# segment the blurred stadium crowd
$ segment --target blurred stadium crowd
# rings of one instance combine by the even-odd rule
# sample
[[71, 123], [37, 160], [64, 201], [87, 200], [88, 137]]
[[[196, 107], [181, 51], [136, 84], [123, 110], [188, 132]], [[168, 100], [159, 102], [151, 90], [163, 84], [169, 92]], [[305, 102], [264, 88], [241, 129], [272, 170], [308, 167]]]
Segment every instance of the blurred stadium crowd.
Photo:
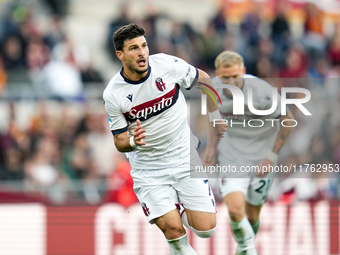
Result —
[[[4, 199], [26, 199], [39, 200], [50, 203], [62, 203], [82, 201], [93, 203], [112, 201], [128, 206], [137, 201], [132, 189], [132, 181], [129, 175], [130, 166], [123, 155], [115, 150], [101, 98], [101, 94], [108, 80], [96, 64], [84, 60], [86, 53], [73, 45], [65, 28], [65, 20], [69, 14], [69, 0], [0, 1], [1, 10], [0, 17], [0, 196]], [[214, 76], [214, 59], [223, 50], [235, 50], [244, 56], [247, 72], [268, 80], [275, 86], [302, 86], [312, 91], [313, 119], [302, 116], [295, 110], [295, 116], [300, 123], [282, 153], [281, 163], [298, 165], [308, 163], [340, 164], [340, 118], [339, 114], [340, 90], [340, 19], [335, 19], [325, 25], [322, 18], [323, 12], [317, 5], [310, 3], [301, 4], [302, 30], [298, 33], [293, 33], [294, 27], [289, 1], [277, 1], [272, 16], [266, 16], [256, 8], [249, 11], [236, 22], [231, 22], [227, 4], [220, 4], [206, 26], [198, 29], [189, 23], [171, 19], [168, 15], [150, 6], [148, 14], [142, 19], [136, 19], [130, 14], [130, 3], [122, 5], [119, 16], [115, 17], [107, 25], [106, 45], [101, 48], [108, 55], [112, 66], [118, 65], [112, 45], [112, 34], [120, 26], [130, 22], [137, 22], [146, 28], [150, 54], [161, 52], [176, 55]], [[289, 203], [299, 200], [340, 199], [340, 180], [337, 173], [322, 179], [316, 174], [306, 175], [301, 178], [284, 179], [273, 186], [272, 200], [280, 199]], [[31, 198], [26, 194], [35, 194]]]

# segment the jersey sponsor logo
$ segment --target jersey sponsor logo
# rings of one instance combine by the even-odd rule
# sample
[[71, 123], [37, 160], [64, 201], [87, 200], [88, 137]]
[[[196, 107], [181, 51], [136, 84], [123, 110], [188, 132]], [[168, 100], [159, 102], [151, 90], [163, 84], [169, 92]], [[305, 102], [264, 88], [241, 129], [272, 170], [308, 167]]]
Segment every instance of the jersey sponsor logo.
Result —
[[155, 84], [156, 82], [156, 86], [160, 91], [164, 91], [166, 89], [165, 84], [162, 79], [163, 78], [157, 77], [159, 78], [156, 78]]
[[162, 96], [152, 100], [133, 107], [129, 111], [124, 113], [125, 118], [129, 122], [133, 122], [137, 120], [138, 119], [142, 121], [150, 118], [151, 117], [159, 114], [170, 108], [171, 106], [175, 104], [178, 98], [179, 89], [179, 85], [176, 85], [173, 90]]
[[126, 96], [132, 103], [132, 100], [133, 94], [128, 94], [130, 95]]
[[188, 77], [190, 73], [191, 69], [190, 65], [186, 73], [185, 77]]
[[150, 215], [150, 211], [146, 204], [144, 203], [141, 204], [144, 214], [146, 215], [144, 216], [149, 216]]

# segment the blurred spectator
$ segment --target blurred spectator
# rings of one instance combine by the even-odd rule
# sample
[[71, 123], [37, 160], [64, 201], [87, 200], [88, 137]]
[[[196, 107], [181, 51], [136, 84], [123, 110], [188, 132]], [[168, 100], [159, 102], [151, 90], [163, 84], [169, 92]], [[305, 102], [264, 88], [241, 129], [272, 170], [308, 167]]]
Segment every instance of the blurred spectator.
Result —
[[4, 165], [0, 164], [1, 168], [0, 179], [5, 180], [15, 180], [13, 181], [21, 180], [21, 181], [25, 179], [25, 175], [23, 165], [22, 163], [24, 160], [22, 152], [17, 148], [13, 147], [9, 147], [4, 151], [4, 155], [3, 164]]
[[271, 35], [272, 39], [276, 42], [280, 42], [280, 40], [286, 41], [289, 37], [290, 32], [289, 25], [288, 21], [286, 17], [287, 6], [285, 5], [287, 4], [282, 1], [281, 1], [278, 8], [273, 21], [271, 25]]
[[49, 54], [50, 54], [48, 46], [39, 38], [35, 38], [28, 42], [26, 56], [26, 61], [28, 70], [34, 71], [35, 70], [41, 70], [46, 64], [49, 60]]
[[114, 48], [113, 39], [113, 35], [116, 30], [118, 30], [118, 28], [131, 22], [132, 20], [129, 10], [129, 5], [130, 4], [126, 3], [121, 6], [119, 13], [120, 17], [115, 17], [110, 21], [109, 26], [107, 38], [106, 48], [107, 52], [113, 61], [116, 61], [117, 59]]
[[73, 176], [75, 180], [80, 180], [91, 179], [97, 176], [94, 170], [93, 162], [92, 162], [91, 158], [89, 145], [87, 141], [87, 135], [84, 133], [80, 133], [74, 138], [74, 142], [70, 156], [70, 166], [72, 173], [70, 173], [72, 178], [72, 176]]
[[93, 113], [88, 114], [87, 122], [86, 122], [88, 130], [87, 141], [90, 151], [91, 160], [96, 172], [97, 176], [105, 180], [109, 174], [110, 175], [112, 171], [116, 166], [116, 155], [120, 153], [116, 149], [113, 143], [112, 139], [112, 135], [108, 129], [107, 120], [107, 115], [104, 113], [100, 113], [102, 114], [91, 112]]
[[315, 3], [306, 3], [305, 8], [306, 12], [306, 16], [304, 25], [305, 33], [314, 33], [318, 34], [323, 35], [323, 23], [322, 16], [323, 18], [322, 12], [319, 8]]
[[59, 160], [55, 157], [58, 157], [59, 151], [55, 143], [50, 138], [46, 137], [40, 137], [36, 142], [35, 148], [33, 148], [32, 158], [28, 161], [25, 167], [26, 174], [29, 180], [33, 190], [38, 189], [38, 190], [46, 188], [53, 184], [57, 182], [59, 178], [59, 172], [55, 165], [55, 164]]
[[10, 121], [8, 129], [8, 133], [0, 134], [0, 180], [22, 180], [25, 178], [24, 167], [23, 163], [24, 163], [27, 150], [23, 145], [25, 143], [29, 143], [28, 137], [22, 132], [19, 129], [16, 125], [14, 120]]
[[323, 13], [316, 4], [312, 3], [307, 3], [305, 6], [306, 14], [306, 18], [304, 24], [304, 31], [305, 33], [303, 39], [303, 43], [305, 48], [309, 55], [310, 59], [313, 59], [323, 54], [325, 50], [326, 44], [326, 39], [324, 35], [323, 26]]
[[307, 65], [307, 59], [306, 55], [304, 51], [301, 47], [297, 46], [293, 46], [288, 49], [286, 54], [285, 65], [278, 71], [279, 73], [279, 77], [282, 78], [301, 78], [306, 77]]
[[273, 70], [274, 68], [270, 59], [266, 56], [261, 56], [257, 61], [255, 64], [253, 72], [255, 76], [259, 77], [260, 78], [272, 78], [273, 76]]
[[68, 13], [69, 0], [43, 0], [45, 3], [49, 8], [53, 15], [61, 16], [62, 17], [67, 15]]
[[59, 43], [61, 43], [65, 40], [66, 36], [65, 32], [62, 25], [63, 21], [62, 20], [59, 16], [52, 16], [50, 20], [50, 25], [48, 26], [49, 28], [45, 35], [44, 34], [44, 39], [49, 47], [51, 49]]
[[47, 87], [52, 97], [59, 100], [81, 100], [83, 97], [83, 85], [81, 79], [80, 71], [75, 67], [73, 58], [71, 44], [67, 41], [66, 41], [55, 46], [52, 52], [52, 57], [48, 63], [44, 67], [41, 72], [43, 83]]
[[122, 159], [120, 156], [117, 156], [117, 168], [112, 174], [107, 177], [108, 187], [108, 191], [106, 195], [106, 202], [116, 202], [122, 204], [126, 208], [135, 203], [139, 201], [138, 200], [133, 190], [133, 180], [130, 174], [131, 167], [127, 161]]
[[24, 44], [21, 38], [17, 35], [8, 35], [4, 40], [2, 46], [2, 53], [4, 65], [7, 73], [7, 79], [8, 83], [29, 83], [30, 81], [26, 68], [25, 59], [25, 55]]
[[327, 51], [327, 54], [331, 64], [335, 66], [340, 66], [340, 25], [337, 26], [339, 27], [336, 32], [330, 41]]
[[222, 8], [220, 8], [217, 12], [215, 16], [214, 16], [212, 20], [212, 24], [214, 25], [215, 29], [219, 35], [225, 36], [224, 35], [226, 34], [227, 30], [226, 18], [224, 13], [224, 9]]
[[275, 61], [273, 60], [274, 50], [273, 40], [263, 38], [259, 40], [258, 45], [249, 47], [245, 55], [245, 61], [247, 69], [247, 73], [255, 75], [261, 78], [269, 78], [273, 76], [273, 73], [276, 68]]
[[0, 95], [2, 94], [6, 86], [7, 80], [7, 75], [4, 65], [3, 60], [1, 56], [1, 53], [0, 55]]
[[258, 42], [261, 36], [260, 35], [260, 26], [262, 22], [262, 21], [260, 17], [260, 12], [254, 11], [252, 11], [246, 15], [242, 23], [241, 24], [241, 32], [245, 37], [249, 45], [256, 45]]
[[5, 6], [6, 10], [5, 10], [3, 19], [2, 20], [1, 25], [2, 29], [0, 30], [3, 34], [0, 34], [0, 39], [3, 39], [6, 35], [16, 33], [18, 32], [20, 23], [26, 20], [27, 16], [27, 10], [26, 6], [22, 4], [18, 1], [9, 1]]
[[170, 36], [170, 41], [172, 45], [173, 50], [170, 50], [169, 54], [171, 54], [179, 57], [185, 60], [189, 63], [191, 63], [194, 61], [193, 52], [191, 49], [191, 42], [193, 35], [194, 37], [194, 32], [189, 24], [183, 24], [175, 21], [172, 25], [172, 28]]
[[272, 59], [276, 64], [281, 65], [284, 63], [284, 56], [286, 56], [282, 53], [288, 48], [291, 43], [291, 35], [289, 25], [289, 23], [286, 17], [286, 13], [288, 8], [288, 3], [285, 1], [280, 1], [277, 12], [273, 21], [271, 25], [271, 38], [273, 42], [274, 48]]
[[[311, 61], [310, 60], [308, 71], [309, 77], [312, 78], [319, 79], [319, 80], [316, 81], [321, 81], [320, 79], [327, 78], [329, 73], [329, 66], [328, 62], [326, 58], [322, 56], [321, 56]], [[320, 82], [319, 83], [320, 85]]]
[[104, 80], [101, 73], [96, 69], [92, 63], [87, 63], [89, 64], [85, 64], [80, 67], [81, 80], [83, 84], [90, 83], [103, 83], [104, 81]]
[[213, 24], [211, 23], [210, 22], [204, 31], [200, 36], [199, 39], [200, 39], [199, 44], [199, 52], [201, 52], [201, 58], [198, 60], [199, 62], [197, 66], [202, 69], [205, 70], [209, 70], [213, 69], [214, 65], [214, 60], [220, 51], [220, 46], [218, 45], [218, 41], [211, 40], [211, 38], [217, 38], [217, 32]]
[[24, 44], [21, 38], [20, 39], [18, 35], [8, 35], [4, 40], [2, 45], [3, 53], [4, 64], [7, 70], [11, 70], [17, 68], [24, 68], [25, 66], [25, 59]]

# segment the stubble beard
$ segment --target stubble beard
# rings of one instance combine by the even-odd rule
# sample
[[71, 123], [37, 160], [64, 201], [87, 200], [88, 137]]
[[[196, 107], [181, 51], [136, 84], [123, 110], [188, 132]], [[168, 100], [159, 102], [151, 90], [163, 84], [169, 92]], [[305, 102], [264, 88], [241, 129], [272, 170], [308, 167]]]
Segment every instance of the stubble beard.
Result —
[[127, 68], [134, 72], [139, 74], [143, 74], [148, 71], [148, 64], [146, 65], [145, 70], [143, 68], [143, 70], [136, 68], [135, 67], [132, 63], [127, 63]]

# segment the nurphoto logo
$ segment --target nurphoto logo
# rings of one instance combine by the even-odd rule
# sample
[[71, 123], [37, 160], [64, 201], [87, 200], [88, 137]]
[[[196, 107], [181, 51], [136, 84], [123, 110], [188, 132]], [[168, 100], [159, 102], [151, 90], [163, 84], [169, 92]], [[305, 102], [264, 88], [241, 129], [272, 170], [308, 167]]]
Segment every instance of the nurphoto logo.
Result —
[[[233, 116], [239, 116], [238, 120], [242, 120], [244, 122], [233, 124], [242, 124], [246, 127], [246, 118], [242, 118], [245, 114], [245, 100], [249, 110], [254, 116], [268, 116], [276, 111], [278, 106], [278, 91], [276, 87], [272, 87], [272, 103], [270, 108], [265, 110], [255, 109], [253, 101], [253, 92], [252, 88], [247, 88], [247, 96], [245, 99], [244, 93], [241, 89], [236, 86], [227, 84], [220, 84], [215, 86], [215, 88], [221, 88], [230, 90], [233, 100], [232, 104], [233, 108]], [[280, 101], [281, 115], [285, 116], [287, 113], [287, 105], [295, 105], [304, 115], [308, 116], [312, 115], [304, 105], [306, 103], [310, 101], [311, 97], [310, 91], [304, 88], [294, 87], [283, 87], [281, 90], [281, 99]], [[247, 119], [247, 123], [249, 127], [260, 127], [264, 125], [264, 121], [267, 121], [271, 122], [274, 128], [274, 122], [281, 121], [278, 119], [261, 119], [257, 118], [255, 119]], [[206, 115], [207, 113], [207, 94], [213, 98], [216, 105], [218, 104], [212, 94], [207, 92], [206, 89], [201, 89], [208, 93], [206, 94], [201, 94], [201, 114]], [[281, 122], [281, 126], [289, 126], [294, 127], [298, 124], [296, 120], [292, 119], [287, 119]], [[215, 119], [213, 125], [222, 123], [231, 124], [225, 119]], [[298, 93], [301, 95], [297, 98], [290, 98], [288, 95], [292, 93]], [[221, 100], [215, 89], [203, 83], [216, 94], [222, 106]]]

